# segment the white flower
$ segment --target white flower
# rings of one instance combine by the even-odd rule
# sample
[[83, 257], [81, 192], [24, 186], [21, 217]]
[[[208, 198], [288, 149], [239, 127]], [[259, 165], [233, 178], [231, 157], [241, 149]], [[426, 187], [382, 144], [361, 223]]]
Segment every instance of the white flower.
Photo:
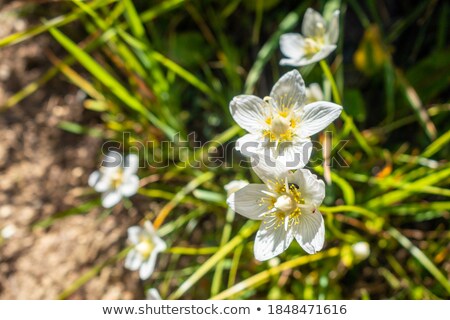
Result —
[[162, 300], [162, 299], [157, 289], [155, 288], [151, 288], [147, 290], [147, 292], [146, 296], [147, 300]]
[[227, 194], [228, 196], [244, 187], [249, 184], [249, 182], [245, 180], [233, 180], [224, 186], [225, 191], [227, 191]]
[[364, 241], [360, 241], [362, 242], [358, 242], [352, 245], [352, 250], [354, 254], [356, 259], [360, 261], [363, 260], [365, 260], [370, 254], [370, 247], [368, 243]]
[[0, 234], [2, 239], [8, 239], [14, 236], [17, 230], [16, 226], [13, 224], [8, 224], [1, 230]]
[[263, 154], [272, 158], [280, 158], [282, 163], [289, 169], [303, 168], [309, 160], [312, 149], [310, 136], [324, 129], [340, 115], [342, 107], [333, 103], [321, 101], [305, 105], [305, 84], [300, 74], [296, 69], [283, 75], [273, 87], [269, 97], [261, 98], [251, 95], [241, 95], [234, 97], [230, 104], [230, 111], [235, 121], [249, 133], [239, 139], [236, 143], [236, 149], [241, 151], [244, 155], [252, 157], [256, 154]]
[[118, 152], [111, 152], [107, 154], [102, 163], [102, 167], [97, 171], [93, 172], [90, 176], [88, 182], [89, 186], [93, 187], [96, 191], [102, 193], [102, 205], [106, 208], [110, 208], [117, 204], [124, 197], [129, 197], [135, 194], [139, 187], [139, 179], [136, 174], [139, 164], [139, 160], [137, 155], [133, 154], [128, 155], [123, 162], [122, 155]]
[[229, 196], [227, 200], [228, 205], [236, 212], [250, 219], [263, 220], [256, 235], [254, 247], [254, 253], [257, 260], [263, 261], [273, 258], [286, 250], [295, 238], [302, 248], [308, 253], [313, 254], [322, 249], [324, 242], [325, 231], [323, 218], [318, 209], [325, 196], [325, 187], [324, 182], [320, 180], [308, 170], [300, 169], [295, 172], [283, 169], [280, 164], [273, 168], [267, 167], [263, 162], [253, 168], [259, 177], [263, 180], [264, 184], [250, 184]]
[[280, 46], [281, 52], [288, 58], [280, 60], [280, 65], [299, 66], [304, 66], [321, 60], [327, 57], [331, 52], [335, 50], [339, 34], [339, 10], [335, 11], [328, 26], [321, 14], [310, 8], [305, 13], [302, 25], [302, 35], [295, 33], [290, 33], [282, 35], [280, 39]]
[[139, 269], [140, 279], [145, 280], [150, 277], [154, 270], [158, 253], [164, 251], [166, 248], [166, 244], [157, 234], [154, 229], [152, 224], [148, 221], [146, 221], [143, 227], [135, 226], [128, 228], [128, 240], [134, 245], [128, 254], [125, 260], [125, 267], [130, 270], [135, 271]]
[[322, 90], [319, 84], [315, 83], [312, 83], [307, 87], [305, 92], [306, 94], [306, 104], [312, 103], [314, 102], [321, 101], [324, 99], [324, 95]]

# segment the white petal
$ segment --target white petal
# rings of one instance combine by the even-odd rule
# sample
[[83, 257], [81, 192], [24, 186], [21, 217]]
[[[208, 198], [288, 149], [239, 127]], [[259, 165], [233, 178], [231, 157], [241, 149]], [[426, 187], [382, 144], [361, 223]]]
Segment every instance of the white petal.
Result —
[[148, 236], [152, 238], [156, 235], [156, 231], [154, 229], [153, 225], [150, 221], [146, 220], [143, 227]]
[[129, 227], [127, 231], [128, 235], [128, 239], [131, 243], [136, 244], [138, 244], [139, 243], [142, 232], [142, 228], [139, 226], [131, 226], [133, 227]]
[[315, 37], [318, 30], [317, 25], [320, 24], [325, 28], [326, 28], [326, 23], [324, 19], [321, 14], [314, 10], [310, 8], [308, 8], [305, 13], [303, 20], [302, 27], [302, 34], [307, 37]]
[[117, 190], [113, 190], [109, 191], [106, 191], [106, 192], [102, 194], [102, 206], [105, 208], [110, 208], [116, 205], [120, 201], [122, 197], [121, 193]]
[[328, 45], [325, 45], [320, 49], [321, 50], [309, 59], [309, 64], [317, 62], [324, 59], [336, 49], [336, 45], [332, 44]]
[[338, 40], [339, 34], [339, 14], [340, 14], [339, 10], [336, 10], [333, 14], [330, 23], [328, 27], [328, 38], [329, 44], [336, 44]]
[[300, 74], [297, 70], [292, 70], [281, 77], [276, 83], [273, 87], [270, 96], [275, 100], [277, 107], [281, 110], [287, 108], [295, 111], [299, 111], [303, 106], [305, 98], [305, 84]]
[[268, 148], [261, 149], [258, 153], [254, 154], [251, 160], [252, 168], [253, 170], [264, 183], [272, 182], [276, 180], [283, 179], [287, 176], [289, 170], [286, 165], [278, 155], [275, 151], [275, 147], [266, 147]]
[[309, 104], [304, 107], [304, 113], [299, 125], [299, 130], [298, 134], [304, 138], [309, 137], [319, 132], [324, 129], [330, 124], [337, 118], [338, 118], [343, 108], [336, 104], [328, 102], [322, 101]]
[[354, 254], [356, 259], [361, 260], [363, 260], [370, 256], [370, 246], [367, 242], [363, 241], [355, 243], [351, 246], [353, 253]]
[[244, 155], [249, 157], [253, 157], [255, 154], [259, 153], [262, 146], [262, 141], [263, 143], [262, 137], [260, 134], [256, 134], [250, 133], [245, 135], [237, 140], [235, 145], [235, 149], [239, 151]]
[[111, 189], [111, 177], [108, 175], [102, 174], [97, 182], [94, 186], [95, 191], [102, 193], [102, 192], [106, 192]]
[[101, 164], [104, 175], [111, 175], [117, 172], [118, 169], [122, 167], [123, 163], [123, 158], [121, 153], [117, 151], [110, 151], [104, 158]]
[[281, 161], [288, 170], [293, 170], [305, 167], [309, 160], [310, 159], [313, 147], [312, 143], [310, 139], [302, 139], [300, 140], [296, 140], [295, 143], [286, 143], [284, 148], [282, 146], [278, 152], [278, 160]]
[[157, 289], [155, 288], [151, 288], [147, 290], [147, 292], [146, 296], [147, 300], [162, 300], [162, 299]]
[[323, 218], [320, 212], [316, 209], [315, 213], [305, 213], [307, 212], [301, 214], [299, 223], [296, 228], [295, 238], [303, 249], [309, 254], [313, 254], [321, 250], [323, 247], [325, 236], [325, 230]]
[[94, 187], [99, 180], [100, 178], [100, 173], [99, 171], [95, 171], [91, 173], [88, 179], [88, 184], [90, 187]]
[[280, 61], [280, 65], [283, 66], [287, 66], [298, 67], [307, 64], [302, 64], [302, 62], [301, 58], [297, 58], [295, 59], [281, 59]]
[[305, 66], [319, 61], [325, 58], [332, 52], [336, 49], [336, 45], [326, 45], [322, 47], [320, 51], [311, 57], [309, 56], [304, 56], [301, 58], [294, 61], [281, 61], [280, 64], [283, 65], [301, 66]]
[[139, 159], [138, 155], [134, 154], [130, 154], [126, 157], [124, 165], [124, 176], [127, 176], [132, 175], [136, 173], [139, 167]]
[[283, 226], [279, 226], [278, 228], [268, 228], [266, 224], [263, 222], [256, 235], [254, 246], [254, 254], [256, 259], [260, 261], [264, 261], [272, 258], [280, 254], [286, 250], [289, 246], [294, 238], [293, 233], [290, 227], [287, 232]]
[[148, 279], [151, 275], [153, 272], [155, 268], [157, 257], [157, 252], [153, 251], [150, 256], [148, 260], [143, 262], [139, 270], [139, 274], [141, 279], [144, 280]]
[[268, 202], [261, 202], [261, 199], [266, 199], [269, 197], [262, 191], [268, 191], [267, 187], [263, 184], [250, 184], [232, 194], [228, 197], [227, 202], [231, 209], [236, 212], [247, 218], [255, 220], [261, 220], [262, 218], [260, 215], [270, 210], [267, 208]]
[[301, 58], [304, 54], [304, 37], [297, 33], [289, 33], [283, 34], [280, 38], [280, 49], [283, 55], [291, 59], [295, 60]]
[[163, 239], [161, 239], [155, 232], [155, 236], [152, 238], [152, 242], [153, 242], [155, 246], [154, 251], [158, 253], [159, 252], [161, 252], [167, 249], [167, 246]]
[[141, 255], [135, 250], [131, 250], [127, 255], [125, 261], [125, 265], [124, 263], [125, 268], [129, 269], [130, 270], [135, 271], [139, 269], [142, 263]]
[[244, 187], [249, 184], [249, 182], [245, 180], [233, 180], [224, 186], [225, 191], [226, 191], [228, 196]]
[[312, 174], [310, 170], [306, 169], [298, 169], [292, 176], [293, 180], [291, 182], [295, 183], [299, 186], [302, 196], [305, 200], [305, 204], [311, 205], [316, 208], [320, 206], [325, 196], [325, 184], [322, 180], [318, 179], [316, 175]]
[[127, 179], [123, 181], [122, 185], [119, 186], [119, 191], [122, 195], [126, 197], [130, 197], [135, 194], [136, 194], [139, 188], [139, 179], [136, 175], [132, 175], [125, 178]]
[[244, 129], [251, 133], [257, 133], [261, 132], [265, 122], [268, 105], [260, 98], [255, 96], [249, 95], [241, 95], [234, 97], [230, 104], [230, 111], [235, 121]]

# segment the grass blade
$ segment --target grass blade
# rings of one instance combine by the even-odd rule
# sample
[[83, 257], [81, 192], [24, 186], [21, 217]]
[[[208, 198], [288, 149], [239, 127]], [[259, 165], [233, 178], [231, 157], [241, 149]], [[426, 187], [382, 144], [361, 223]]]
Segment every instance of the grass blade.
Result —
[[317, 253], [313, 255], [302, 256], [292, 260], [283, 263], [275, 267], [273, 267], [265, 271], [258, 273], [211, 298], [213, 300], [221, 300], [225, 299], [232, 298], [236, 299], [241, 294], [245, 293], [246, 289], [254, 288], [265, 283], [269, 281], [271, 277], [275, 276], [286, 270], [292, 269], [296, 267], [327, 258], [335, 257], [340, 254], [340, 248], [333, 248], [326, 251]]
[[173, 293], [166, 299], [171, 300], [178, 299], [205, 275], [209, 271], [216, 266], [216, 264], [220, 261], [235, 248], [254, 233], [259, 227], [259, 224], [254, 221], [248, 221], [241, 229], [239, 233], [224, 246], [220, 248], [217, 252], [204, 263]]
[[55, 28], [51, 28], [50, 32], [55, 39], [70, 53], [77, 59], [79, 63], [85, 67], [92, 75], [104, 85], [118, 98], [127, 106], [136, 111], [147, 119], [166, 134], [168, 138], [172, 138], [177, 132], [162, 122], [147, 109], [121, 84], [113, 77], [91, 57], [87, 53], [82, 50], [71, 40], [61, 32]]
[[448, 280], [439, 270], [428, 257], [407, 238], [400, 233], [397, 229], [393, 228], [389, 228], [388, 233], [400, 243], [403, 247], [409, 251], [411, 255], [415, 257], [422, 265], [426, 269], [430, 272], [433, 276], [446, 290], [450, 295], [450, 283]]

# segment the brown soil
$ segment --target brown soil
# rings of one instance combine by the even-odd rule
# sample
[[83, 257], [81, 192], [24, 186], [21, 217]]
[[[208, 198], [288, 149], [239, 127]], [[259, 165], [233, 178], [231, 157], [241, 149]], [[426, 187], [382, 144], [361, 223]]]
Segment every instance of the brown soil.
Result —
[[[101, 140], [83, 135], [75, 135], [62, 130], [57, 126], [61, 119], [94, 126], [97, 121], [96, 115], [86, 111], [81, 104], [82, 94], [61, 77], [57, 77], [38, 91], [15, 106], [0, 113], [0, 230], [15, 230], [10, 238], [0, 240], [0, 299], [54, 299], [78, 278], [97, 264], [116, 254], [123, 248], [129, 221], [136, 220], [138, 214], [117, 208], [109, 215], [102, 217], [100, 208], [93, 210], [86, 215], [69, 217], [59, 220], [46, 230], [31, 228], [33, 224], [60, 211], [82, 204], [88, 199], [87, 177], [97, 164]], [[44, 35], [20, 44], [0, 49], [0, 107], [13, 94], [40, 76], [51, 66], [44, 51], [51, 43], [51, 39]], [[137, 274], [123, 269], [123, 261], [103, 268], [100, 274], [70, 297], [76, 299], [123, 299], [142, 298], [143, 292]], [[8, 11], [0, 10], [0, 38], [26, 28], [28, 23]]]

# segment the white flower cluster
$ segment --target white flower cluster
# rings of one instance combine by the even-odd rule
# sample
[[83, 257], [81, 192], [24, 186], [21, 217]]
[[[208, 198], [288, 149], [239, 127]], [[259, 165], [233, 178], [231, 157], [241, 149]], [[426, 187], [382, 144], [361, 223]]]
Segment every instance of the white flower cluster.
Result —
[[[230, 102], [230, 111], [235, 121], [249, 133], [237, 140], [236, 147], [243, 154], [252, 158], [253, 169], [264, 184], [250, 184], [246, 181], [233, 181], [225, 186], [228, 196], [227, 203], [235, 211], [248, 218], [263, 221], [255, 238], [254, 251], [256, 259], [263, 261], [273, 258], [287, 249], [294, 238], [306, 252], [312, 254], [322, 249], [324, 243], [325, 231], [323, 218], [318, 209], [325, 196], [325, 184], [304, 167], [310, 159], [312, 146], [310, 137], [324, 129], [340, 115], [343, 107], [323, 100], [323, 94], [318, 84], [313, 84], [307, 89], [300, 74], [296, 69], [282, 76], [276, 83], [268, 96], [261, 98], [251, 95], [238, 95]], [[321, 60], [335, 49], [338, 36], [338, 25], [339, 11], [335, 12], [331, 21], [327, 24], [320, 14], [308, 8], [303, 22], [302, 29], [303, 36], [298, 34], [286, 34], [281, 37], [280, 44], [281, 52], [289, 58], [281, 60], [280, 65], [301, 66]], [[139, 156], [131, 154], [124, 158], [119, 152], [110, 152], [105, 156], [101, 168], [90, 175], [88, 184], [101, 194], [102, 207], [112, 208], [125, 198], [135, 195], [139, 188], [139, 178], [137, 174], [139, 166]], [[131, 245], [125, 261], [125, 267], [134, 271], [139, 270], [140, 279], [148, 279], [154, 271], [158, 254], [166, 249], [166, 244], [158, 235], [150, 221], [145, 221], [143, 226], [133, 226], [128, 229], [128, 239]], [[153, 288], [147, 291], [148, 299], [161, 299], [157, 290]]]
[[[118, 151], [112, 151], [107, 154], [103, 160], [101, 168], [90, 175], [88, 182], [89, 186], [93, 187], [96, 191], [102, 193], [101, 200], [102, 206], [106, 208], [110, 208], [118, 204], [123, 197], [130, 197], [137, 193], [139, 186], [139, 179], [137, 175], [137, 171], [139, 167], [139, 159], [137, 155], [131, 154], [124, 158]], [[145, 221], [143, 227], [139, 226], [133, 226], [128, 229], [128, 240], [132, 246], [125, 260], [125, 267], [133, 271], [139, 270], [140, 279], [145, 280], [149, 278], [153, 272], [156, 264], [157, 255], [166, 249], [166, 244], [157, 234], [150, 221]]]
[[[243, 154], [252, 158], [252, 168], [265, 184], [249, 184], [230, 194], [227, 200], [228, 205], [236, 212], [250, 219], [262, 221], [254, 243], [254, 253], [257, 260], [263, 261], [273, 258], [287, 249], [294, 238], [306, 252], [312, 254], [322, 249], [324, 243], [325, 231], [323, 217], [318, 209], [325, 196], [325, 184], [308, 170], [304, 168], [311, 156], [312, 146], [310, 137], [329, 126], [341, 114], [342, 106], [321, 100], [324, 96], [318, 85], [314, 84], [307, 90], [300, 74], [296, 69], [282, 76], [274, 86], [269, 96], [262, 99], [252, 95], [239, 95], [230, 102], [230, 111], [235, 121], [249, 133], [236, 141], [236, 149]], [[280, 63], [297, 66], [313, 63], [327, 56], [335, 47], [338, 35], [337, 20], [340, 12], [336, 12], [328, 28], [322, 16], [313, 10], [308, 8], [303, 23], [303, 34], [307, 37], [291, 34], [282, 35], [280, 43], [281, 50], [290, 59], [283, 59]]]

